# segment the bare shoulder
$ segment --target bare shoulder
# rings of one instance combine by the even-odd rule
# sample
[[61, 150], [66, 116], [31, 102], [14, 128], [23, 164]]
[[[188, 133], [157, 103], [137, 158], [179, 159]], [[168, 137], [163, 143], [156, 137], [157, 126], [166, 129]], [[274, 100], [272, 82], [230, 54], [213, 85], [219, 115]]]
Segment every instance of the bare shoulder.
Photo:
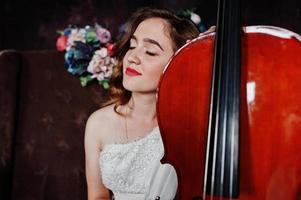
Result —
[[113, 119], [115, 115], [114, 111], [114, 107], [113, 105], [109, 105], [109, 106], [104, 107], [97, 110], [92, 113], [89, 117], [87, 123], [91, 124], [92, 125], [101, 125], [103, 128], [103, 124], [104, 125], [108, 124], [106, 123], [112, 120], [112, 117]]
[[108, 138], [110, 133], [111, 132], [116, 128], [118, 115], [114, 110], [114, 105], [110, 105], [105, 107], [104, 107], [97, 110], [90, 115], [87, 121], [86, 125], [85, 136], [86, 140], [97, 140], [98, 142], [99, 143], [103, 145]]

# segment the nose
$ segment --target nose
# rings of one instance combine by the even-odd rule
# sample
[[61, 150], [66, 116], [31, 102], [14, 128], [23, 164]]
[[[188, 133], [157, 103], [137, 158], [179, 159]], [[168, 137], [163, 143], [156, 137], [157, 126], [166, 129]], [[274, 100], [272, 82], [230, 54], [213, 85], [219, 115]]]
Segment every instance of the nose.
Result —
[[140, 64], [141, 60], [139, 52], [137, 49], [132, 49], [132, 51], [131, 49], [129, 53], [128, 51], [128, 58], [127, 58], [130, 63], [139, 64]]

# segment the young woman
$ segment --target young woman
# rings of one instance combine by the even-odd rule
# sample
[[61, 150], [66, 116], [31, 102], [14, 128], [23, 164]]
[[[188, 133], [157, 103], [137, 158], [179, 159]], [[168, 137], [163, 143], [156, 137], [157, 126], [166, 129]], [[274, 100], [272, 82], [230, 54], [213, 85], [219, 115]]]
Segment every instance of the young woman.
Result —
[[[177, 179], [173, 176], [174, 170], [171, 166], [161, 166], [160, 161], [164, 154], [164, 150], [156, 116], [156, 91], [160, 77], [165, 66], [176, 51], [189, 40], [197, 37], [199, 33], [194, 24], [188, 20], [180, 18], [167, 10], [144, 8], [135, 12], [129, 20], [126, 32], [117, 45], [116, 52], [119, 64], [114, 73], [110, 94], [111, 98], [110, 104], [94, 112], [89, 118], [86, 125], [85, 140], [86, 162], [86, 173], [88, 188], [88, 199], [110, 199], [110, 190], [116, 200], [155, 199], [158, 195], [161, 199], [174, 199], [177, 183], [171, 183]], [[162, 185], [157, 179], [164, 179]]]

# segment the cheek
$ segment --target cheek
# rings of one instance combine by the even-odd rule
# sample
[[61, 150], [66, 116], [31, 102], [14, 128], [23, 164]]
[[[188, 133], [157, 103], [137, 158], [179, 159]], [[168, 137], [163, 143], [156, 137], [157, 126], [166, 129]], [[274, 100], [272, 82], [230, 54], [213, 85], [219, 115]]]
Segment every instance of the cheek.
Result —
[[155, 66], [155, 64], [149, 67], [147, 70], [148, 77], [154, 81], [158, 81], [160, 78], [163, 72], [163, 70], [167, 62], [163, 62], [165, 63], [157, 63]]
[[161, 60], [162, 61], [158, 63], [158, 62], [153, 64], [149, 71], [149, 74], [152, 74], [153, 78], [159, 79], [161, 76], [165, 67], [167, 64], [169, 60], [170, 59], [165, 58], [167, 59]]
[[127, 63], [127, 53], [126, 53], [123, 58], [122, 61], [123, 66], [125, 66]]
[[122, 66], [122, 73], [126, 72], [125, 71], [126, 66], [128, 65], [127, 58], [127, 54], [125, 54], [124, 58], [123, 56], [122, 64], [123, 68]]

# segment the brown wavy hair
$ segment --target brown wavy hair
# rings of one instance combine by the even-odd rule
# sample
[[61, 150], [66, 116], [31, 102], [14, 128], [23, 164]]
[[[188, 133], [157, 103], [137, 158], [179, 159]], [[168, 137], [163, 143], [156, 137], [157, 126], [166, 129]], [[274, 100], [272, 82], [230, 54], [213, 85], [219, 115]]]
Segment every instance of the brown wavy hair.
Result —
[[184, 18], [180, 18], [171, 11], [165, 9], [161, 9], [146, 7], [138, 10], [131, 16], [126, 24], [126, 31], [119, 40], [116, 45], [114, 52], [114, 56], [116, 56], [118, 63], [114, 69], [110, 84], [109, 94], [110, 100], [104, 105], [115, 104], [114, 108], [115, 113], [118, 106], [127, 104], [131, 97], [131, 92], [127, 90], [123, 87], [122, 81], [123, 77], [123, 68], [122, 63], [124, 57], [130, 46], [130, 40], [136, 29], [141, 22], [147, 19], [152, 18], [160, 18], [166, 21], [168, 25], [169, 35], [173, 43], [173, 48], [174, 52], [186, 43], [186, 41], [196, 38], [199, 34], [199, 32], [195, 25], [189, 20]]

